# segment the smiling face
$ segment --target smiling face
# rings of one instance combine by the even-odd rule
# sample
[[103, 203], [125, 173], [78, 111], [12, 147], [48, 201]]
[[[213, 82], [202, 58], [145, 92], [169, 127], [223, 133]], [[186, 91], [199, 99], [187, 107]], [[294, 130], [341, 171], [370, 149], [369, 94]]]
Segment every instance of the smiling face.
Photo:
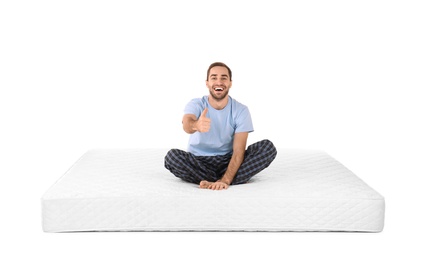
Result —
[[214, 100], [219, 101], [225, 99], [228, 95], [229, 90], [232, 86], [232, 82], [230, 78], [229, 72], [226, 67], [218, 66], [216, 66], [211, 68], [206, 83], [207, 88], [209, 89], [210, 95]]

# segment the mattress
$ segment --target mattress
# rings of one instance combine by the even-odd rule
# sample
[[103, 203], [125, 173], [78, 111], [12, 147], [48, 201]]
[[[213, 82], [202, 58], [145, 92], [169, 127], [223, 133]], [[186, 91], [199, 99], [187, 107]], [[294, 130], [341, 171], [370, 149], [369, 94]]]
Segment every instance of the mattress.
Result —
[[45, 232], [116, 231], [336, 231], [359, 232], [379, 232], [383, 230], [385, 206], [384, 198], [347, 168], [323, 151], [287, 149], [278, 149], [278, 155], [272, 164], [245, 184], [231, 186], [226, 190], [219, 191], [200, 189], [197, 185], [185, 182], [177, 178], [163, 167], [167, 149], [97, 149], [86, 152], [42, 197], [42, 227]]

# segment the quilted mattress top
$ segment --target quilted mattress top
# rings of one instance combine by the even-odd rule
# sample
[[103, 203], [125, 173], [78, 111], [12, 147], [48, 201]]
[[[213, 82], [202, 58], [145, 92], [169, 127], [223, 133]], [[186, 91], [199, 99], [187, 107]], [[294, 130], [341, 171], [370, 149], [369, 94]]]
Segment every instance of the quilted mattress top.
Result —
[[195, 184], [187, 183], [175, 177], [163, 167], [163, 161], [167, 150], [163, 149], [98, 149], [87, 151], [44, 195], [42, 200], [92, 198], [154, 196], [158, 198], [162, 196], [187, 196], [193, 198], [206, 199], [219, 196], [244, 197], [258, 198], [277, 197], [291, 199], [305, 198], [336, 199], [358, 199], [383, 200], [382, 196], [340, 163], [323, 151], [280, 149], [274, 162], [266, 169], [253, 178], [248, 184], [230, 186], [228, 190], [215, 191], [200, 189]]

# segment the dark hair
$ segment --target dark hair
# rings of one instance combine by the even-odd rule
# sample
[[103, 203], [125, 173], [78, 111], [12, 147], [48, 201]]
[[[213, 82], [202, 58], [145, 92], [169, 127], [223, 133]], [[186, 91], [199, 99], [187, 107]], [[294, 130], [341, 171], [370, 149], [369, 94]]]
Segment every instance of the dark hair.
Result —
[[209, 78], [210, 70], [214, 67], [219, 66], [227, 68], [227, 69], [229, 73], [230, 81], [232, 81], [232, 72], [230, 68], [225, 64], [221, 62], [214, 62], [216, 63], [212, 63], [209, 67], [207, 73], [207, 82]]

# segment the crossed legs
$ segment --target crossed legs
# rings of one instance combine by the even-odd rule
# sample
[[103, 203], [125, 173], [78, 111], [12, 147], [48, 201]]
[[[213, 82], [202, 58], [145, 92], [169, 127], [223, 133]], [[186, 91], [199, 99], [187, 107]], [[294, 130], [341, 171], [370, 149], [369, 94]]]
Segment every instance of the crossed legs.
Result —
[[[211, 182], [215, 182], [221, 178], [225, 172], [231, 158], [231, 154], [215, 156], [194, 156], [193, 154], [177, 149], [171, 149], [165, 157], [164, 164], [167, 169], [177, 177], [189, 182], [199, 184], [201, 188], [205, 188], [209, 186]], [[272, 142], [268, 140], [263, 140], [250, 145], [245, 152], [244, 160], [239, 169], [231, 185], [246, 183], [254, 176], [270, 165], [277, 155], [277, 151]]]

